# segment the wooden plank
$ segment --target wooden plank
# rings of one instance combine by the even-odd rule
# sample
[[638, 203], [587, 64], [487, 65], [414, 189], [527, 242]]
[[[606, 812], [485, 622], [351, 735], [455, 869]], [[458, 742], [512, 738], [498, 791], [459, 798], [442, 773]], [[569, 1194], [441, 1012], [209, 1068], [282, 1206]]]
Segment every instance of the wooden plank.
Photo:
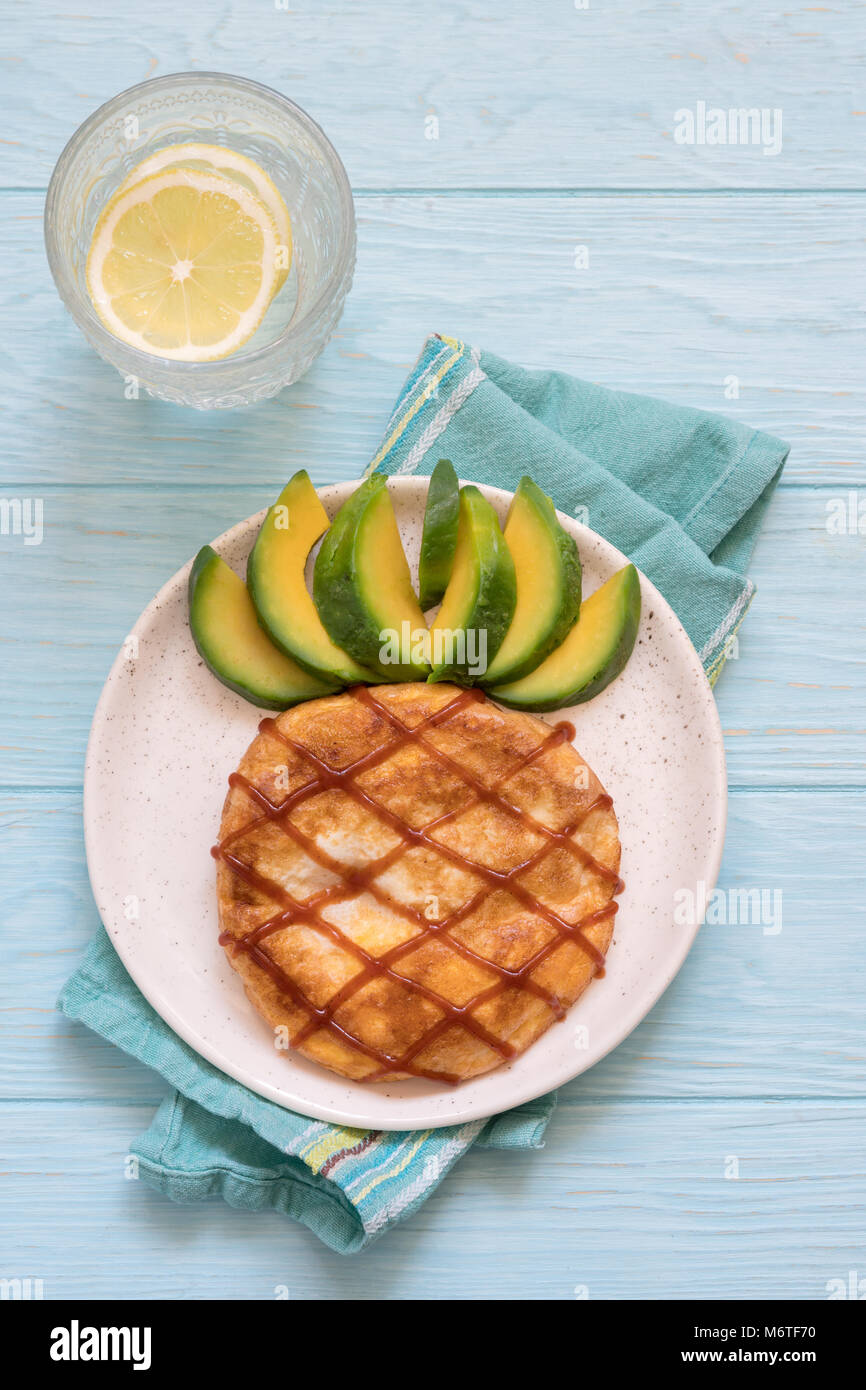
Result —
[[[43, 498], [47, 529], [42, 547], [0, 535], [0, 585], [16, 614], [4, 623], [0, 705], [4, 712], [0, 861], [6, 911], [0, 942], [0, 1093], [6, 1141], [0, 1197], [5, 1276], [43, 1278], [47, 1297], [270, 1298], [284, 1285], [293, 1299], [571, 1299], [584, 1286], [592, 1298], [826, 1298], [828, 1281], [862, 1269], [863, 1040], [859, 1012], [863, 881], [862, 538], [827, 530], [827, 507], [865, 485], [862, 303], [864, 299], [863, 28], [860, 9], [800, 0], [782, 10], [697, 0], [685, 11], [662, 0], [532, 8], [520, 4], [360, 7], [346, 0], [183, 6], [164, 0], [83, 10], [78, 0], [53, 0], [49, 6], [7, 6], [0, 49], [3, 241], [0, 496]], [[217, 1202], [185, 1209], [122, 1177], [124, 1155], [165, 1088], [151, 1072], [54, 1012], [56, 992], [97, 924], [83, 860], [77, 791], [90, 712], [115, 650], [142, 605], [202, 541], [266, 502], [293, 469], [307, 465], [318, 482], [356, 476], [375, 448], [394, 397], [427, 331], [457, 333], [508, 358], [732, 414], [793, 441], [793, 453], [754, 558], [759, 593], [718, 691], [734, 787], [723, 887], [782, 892], [783, 930], [706, 925], [679, 979], [635, 1035], [588, 1075], [565, 1089], [543, 1153], [469, 1155], [420, 1213], [356, 1261], [341, 1260], [283, 1217], [236, 1212]], [[91, 352], [61, 308], [43, 257], [40, 196], [67, 135], [101, 101], [145, 77], [196, 66], [247, 72], [289, 93], [323, 123], [345, 160], [357, 194], [360, 267], [339, 333], [303, 382], [256, 410], [205, 415], [123, 396], [123, 382]], [[697, 105], [783, 109], [783, 150], [679, 145], [673, 138], [673, 113]], [[575, 247], [587, 246], [589, 267], [575, 270]]]
[[[0, 537], [0, 584], [17, 599], [4, 633], [6, 658], [0, 666], [0, 706], [4, 711], [4, 784], [78, 786], [92, 711], [111, 662], [139, 613], [164, 582], [205, 542], [274, 499], [276, 487], [176, 488], [159, 497], [147, 490], [71, 486], [43, 488], [44, 543], [27, 546], [22, 536]], [[734, 785], [863, 785], [866, 780], [866, 735], [862, 699], [862, 630], [858, 614], [866, 555], [857, 535], [830, 535], [825, 527], [831, 490], [788, 489], [775, 495], [751, 568], [759, 591], [739, 636], [738, 655], [716, 686], [723, 725], [728, 733], [729, 778]]]
[[43, 792], [0, 797], [0, 868], [6, 887], [2, 954], [7, 955], [0, 988], [0, 1096], [118, 1099], [156, 1103], [168, 1088], [152, 1072], [82, 1027], [73, 1025], [54, 1007], [61, 987], [77, 965], [85, 945], [98, 928], [99, 920], [90, 890], [85, 861], [79, 794]]
[[292, 1300], [470, 1299], [559, 1300], [647, 1297], [678, 1299], [825, 1299], [830, 1279], [844, 1280], [862, 1259], [862, 1156], [866, 1110], [862, 1102], [695, 1102], [688, 1105], [579, 1102], [561, 1107], [544, 1151], [525, 1154], [475, 1151], [466, 1156], [421, 1210], [354, 1261], [332, 1254], [304, 1229], [274, 1213], [256, 1215], [231, 1209], [217, 1199], [195, 1206], [176, 1206], [141, 1182], [123, 1177], [128, 1143], [144, 1128], [141, 1109], [112, 1106], [5, 1105], [7, 1140], [2, 1190], [6, 1228], [4, 1274], [43, 1279], [45, 1298], [272, 1299], [281, 1287]]
[[[193, 68], [239, 72], [274, 86], [307, 109], [329, 132], [357, 187], [634, 187], [862, 187], [864, 29], [859, 7], [792, 0], [784, 8], [744, 7], [733, 0], [694, 0], [686, 12], [661, 0], [527, 6], [508, 0], [492, 8], [463, 0], [432, 11], [403, 0], [372, 13], [348, 0], [332, 0], [325, 11], [312, 0], [263, 4], [258, 0], [235, 0], [231, 6], [114, 3], [84, 13], [78, 0], [54, 0], [50, 6], [8, 6], [3, 33], [5, 181], [15, 186], [44, 187], [63, 144], [93, 109], [122, 89], [151, 77]], [[768, 157], [762, 144], [679, 144], [675, 137], [678, 110], [697, 110], [698, 101], [711, 108], [782, 110], [781, 149]]]
[[[851, 1096], [864, 1094], [864, 1040], [858, 980], [864, 929], [860, 886], [866, 870], [862, 828], [865, 801], [863, 793], [758, 793], [734, 793], [720, 887], [725, 893], [723, 922], [705, 925], [680, 976], [643, 1025], [617, 1051], [565, 1090], [574, 1099], [722, 1098]], [[5, 883], [6, 924], [0, 948], [0, 1095], [18, 1098], [156, 1102], [167, 1088], [150, 1071], [54, 1011], [55, 998], [97, 925], [82, 854], [78, 795], [70, 793], [6, 793], [0, 800], [0, 880]], [[765, 911], [749, 910], [730, 891], [763, 891]], [[50, 875], [32, 874], [29, 865], [50, 865]]]
[[[40, 197], [10, 193], [0, 198], [7, 262], [0, 302], [10, 345], [0, 364], [0, 407], [4, 421], [0, 488], [67, 482], [133, 483], [163, 488], [184, 481], [214, 486], [256, 481], [273, 490], [297, 467], [307, 466], [321, 482], [358, 475], [375, 450], [401, 384], [429, 331], [451, 333], [533, 368], [556, 368], [609, 385], [732, 415], [792, 441], [787, 481], [847, 488], [865, 484], [861, 423], [866, 413], [862, 303], [866, 294], [866, 196], [752, 197], [358, 197], [359, 257], [356, 281], [337, 335], [306, 377], [274, 400], [246, 410], [195, 412], [148, 399], [125, 400], [123, 379], [95, 355], [59, 303], [43, 254]], [[575, 247], [588, 248], [589, 268], [575, 270]]]
[[863, 785], [866, 780], [866, 722], [863, 717], [863, 622], [855, 588], [862, 590], [866, 561], [862, 539], [853, 533], [835, 534], [830, 531], [831, 510], [847, 495], [830, 489], [779, 491], [770, 506], [750, 570], [758, 590], [732, 650], [734, 655], [715, 687], [725, 740], [730, 785]]

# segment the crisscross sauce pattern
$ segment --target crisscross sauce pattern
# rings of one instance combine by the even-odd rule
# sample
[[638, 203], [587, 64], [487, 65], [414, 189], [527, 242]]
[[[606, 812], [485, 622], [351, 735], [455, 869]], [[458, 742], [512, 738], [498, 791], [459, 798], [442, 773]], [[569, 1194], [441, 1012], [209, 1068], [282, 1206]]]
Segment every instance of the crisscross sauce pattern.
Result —
[[[580, 813], [556, 830], [512, 798], [506, 786], [522, 776], [545, 786], [544, 756], [575, 737], [571, 725], [545, 726], [541, 721], [497, 709], [479, 690], [420, 686], [417, 690], [447, 692], [446, 702], [413, 723], [401, 719], [396, 694], [414, 687], [355, 688], [316, 705], [333, 707], [335, 726], [356, 701], [371, 718], [375, 745], [343, 766], [334, 766], [293, 734], [289, 716], [263, 719], [258, 729], [291, 768], [296, 783], [282, 800], [267, 794], [241, 771], [231, 774], [228, 807], [238, 792], [248, 801], [250, 814], [224, 834], [212, 854], [233, 877], [229, 890], [238, 900], [273, 903], [276, 909], [251, 928], [223, 930], [220, 939], [235, 964], [241, 956], [267, 975], [294, 1022], [289, 1044], [316, 1057], [312, 1043], [327, 1038], [356, 1054], [355, 1078], [371, 1081], [416, 1075], [452, 1085], [466, 1078], [462, 1072], [431, 1063], [437, 1042], [457, 1028], [480, 1044], [471, 1075], [512, 1059], [565, 1012], [591, 977], [603, 971], [604, 953], [590, 936], [609, 942], [617, 895], [624, 886], [618, 875], [619, 845], [610, 797], [601, 789], [580, 801]], [[324, 835], [305, 829], [303, 811], [319, 796], [341, 792], [392, 841], [386, 851], [348, 865]], [[487, 705], [493, 727], [512, 719], [528, 747], [489, 777], [474, 769], [470, 739], [434, 742], [435, 732], [448, 730], [477, 703]], [[280, 932], [300, 926], [312, 930], [325, 947], [338, 947], [341, 969], [329, 998], [305, 987], [275, 949]], [[328, 882], [306, 895], [289, 889], [245, 850], [245, 843], [275, 831], [321, 870]], [[489, 913], [493, 899], [536, 925], [529, 955], [494, 961], [468, 928]], [[394, 873], [408, 868], [416, 850], [428, 866], [433, 854], [440, 876], [456, 874], [461, 889], [443, 913], [435, 891], [424, 906], [407, 902], [387, 886]], [[340, 922], [340, 907], [363, 912], [356, 900], [363, 896], [410, 932], [382, 950], [367, 949]], [[395, 1047], [387, 1030], [352, 1027], [351, 1006], [370, 996], [381, 1011], [392, 995], [406, 1005], [409, 991], [415, 1037]], [[534, 890], [534, 882], [571, 882], [574, 873], [588, 874], [599, 906], [572, 922]], [[466, 855], [459, 836], [449, 844], [448, 827], [474, 825], [477, 817], [479, 851], [484, 849], [484, 828], [492, 820], [503, 827], [501, 838], [516, 835], [516, 862], [492, 863], [490, 854]], [[419, 759], [424, 788], [408, 808], [375, 793], [376, 776], [393, 785], [403, 756]], [[515, 991], [543, 1002], [524, 1037], [497, 1032], [497, 1008], [513, 1007]], [[551, 974], [554, 955], [565, 943], [580, 950], [583, 984], [561, 995]], [[595, 858], [580, 831], [591, 822], [606, 818], [615, 866]], [[418, 801], [436, 800], [442, 787], [449, 791], [430, 819], [416, 825]], [[450, 992], [442, 986], [449, 964], [457, 974]], [[574, 769], [592, 776], [570, 748]], [[317, 1059], [341, 1069], [319, 1047]], [[568, 871], [554, 869], [559, 854]]]

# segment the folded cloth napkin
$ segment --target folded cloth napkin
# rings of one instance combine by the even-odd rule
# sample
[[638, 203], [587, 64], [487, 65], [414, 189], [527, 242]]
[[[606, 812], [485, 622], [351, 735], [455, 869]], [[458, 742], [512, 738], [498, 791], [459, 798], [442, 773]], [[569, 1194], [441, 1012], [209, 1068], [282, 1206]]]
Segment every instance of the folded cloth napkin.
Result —
[[[397, 401], [381, 448], [370, 466], [390, 474], [427, 473], [440, 455], [450, 457], [462, 477], [511, 489], [529, 472], [564, 512], [577, 516], [629, 555], [665, 595], [685, 626], [711, 680], [717, 677], [755, 588], [744, 574], [765, 508], [789, 450], [782, 441], [713, 414], [599, 387], [559, 373], [529, 371], [439, 335], [429, 338]], [[281, 1108], [219, 1072], [177, 1037], [142, 998], [102, 930], [60, 996], [59, 1007], [160, 1073], [173, 1086], [147, 1130], [132, 1147], [143, 1179], [179, 1202], [217, 1195], [241, 1209], [274, 1208], [303, 1222], [334, 1250], [355, 1252], [419, 1206], [463, 1152], [473, 1144], [516, 1149], [540, 1147], [555, 1095], [484, 1121], [423, 1132], [367, 1132], [314, 1121]]]

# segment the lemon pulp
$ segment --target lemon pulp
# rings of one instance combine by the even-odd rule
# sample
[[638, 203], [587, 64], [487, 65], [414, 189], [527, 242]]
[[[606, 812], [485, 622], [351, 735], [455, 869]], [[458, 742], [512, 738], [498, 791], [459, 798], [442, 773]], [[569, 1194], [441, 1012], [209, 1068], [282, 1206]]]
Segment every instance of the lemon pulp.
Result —
[[148, 353], [179, 360], [204, 361], [227, 356], [243, 345], [257, 329], [277, 287], [279, 235], [273, 217], [263, 203], [245, 187], [216, 173], [193, 169], [169, 169], [118, 191], [101, 215], [94, 232], [86, 269], [88, 292], [103, 322], [118, 338]]
[[287, 207], [276, 185], [267, 173], [255, 160], [231, 148], [199, 142], [185, 142], [164, 147], [148, 156], [132, 169], [119, 191], [123, 192], [150, 176], [170, 169], [188, 168], [217, 173], [238, 183], [256, 196], [270, 212], [276, 225], [279, 237], [277, 290], [285, 283], [291, 264], [293, 248], [291, 221]]

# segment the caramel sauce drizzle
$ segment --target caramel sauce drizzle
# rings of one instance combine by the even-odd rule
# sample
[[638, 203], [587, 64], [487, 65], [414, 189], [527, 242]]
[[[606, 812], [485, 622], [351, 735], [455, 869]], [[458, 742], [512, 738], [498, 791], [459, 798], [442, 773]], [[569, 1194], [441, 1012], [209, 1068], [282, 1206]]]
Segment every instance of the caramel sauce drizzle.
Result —
[[[221, 932], [220, 944], [246, 953], [308, 1017], [289, 1042], [294, 1048], [322, 1028], [375, 1062], [377, 1068], [362, 1079], [368, 1082], [395, 1070], [455, 1085], [459, 1076], [423, 1067], [414, 1060], [433, 1041], [457, 1023], [507, 1061], [517, 1050], [488, 1030], [474, 1016], [475, 1008], [510, 988], [520, 988], [542, 999], [560, 1020], [566, 1012], [558, 998], [530, 977], [535, 968], [566, 940], [579, 945], [603, 975], [604, 958], [584, 930], [619, 910], [613, 900], [575, 924], [567, 923], [516, 880], [534, 867], [554, 848], [565, 849], [621, 892], [625, 885], [616, 872], [600, 862], [572, 838], [595, 809], [612, 807], [612, 797], [601, 792], [575, 823], [555, 832], [503, 797], [500, 787], [551, 748], [574, 738], [574, 727], [563, 721], [489, 788], [423, 736], [485, 695], [469, 688], [412, 729], [376, 699], [367, 687], [359, 686], [347, 692], [395, 729], [397, 736], [340, 770], [330, 767], [302, 744], [282, 733], [273, 717], [262, 719], [258, 731], [278, 739], [310, 765], [314, 775], [276, 806], [240, 773], [230, 775], [229, 786], [240, 788], [262, 814], [225, 837], [211, 852], [246, 884], [278, 902], [282, 910], [239, 939]], [[417, 830], [358, 786], [355, 778], [415, 741], [474, 792], [474, 801], [460, 804]], [[395, 847], [364, 867], [346, 869], [290, 820], [291, 809], [326, 789], [338, 789], [353, 797], [399, 836]], [[425, 998], [443, 1014], [399, 1057], [391, 1057], [347, 1031], [334, 1017], [342, 1004], [373, 978], [385, 977]], [[496, 965], [456, 939], [450, 931], [478, 907], [492, 889], [502, 889], [556, 929], [550, 940], [515, 970]], [[482, 880], [482, 886], [465, 904], [436, 921], [392, 898], [375, 880], [414, 846], [424, 846]], [[362, 967], [323, 1007], [316, 1007], [266, 950], [267, 937], [299, 921], [328, 937], [357, 959]], [[507, 871], [498, 871], [466, 858], [431, 836], [477, 803], [491, 804], [542, 837], [543, 843], [530, 857]], [[231, 845], [266, 820], [279, 827], [313, 861], [338, 876], [340, 881], [301, 902], [276, 882], [257, 873], [231, 852]], [[420, 982], [399, 974], [393, 966], [426, 942], [443, 937], [460, 956], [499, 977], [463, 1005], [456, 1005]], [[385, 907], [419, 927], [421, 931], [375, 958], [323, 917], [322, 909], [366, 891]]]

